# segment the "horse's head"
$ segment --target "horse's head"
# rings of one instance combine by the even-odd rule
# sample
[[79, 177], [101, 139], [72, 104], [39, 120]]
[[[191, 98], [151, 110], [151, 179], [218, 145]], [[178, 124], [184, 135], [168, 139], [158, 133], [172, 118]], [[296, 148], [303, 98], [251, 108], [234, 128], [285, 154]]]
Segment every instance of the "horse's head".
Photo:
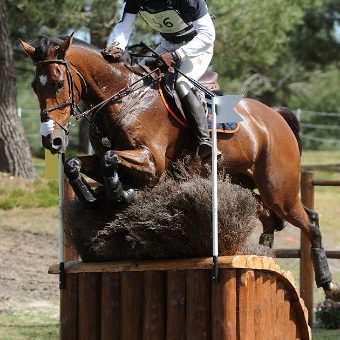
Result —
[[57, 41], [47, 38], [41, 38], [36, 48], [27, 43], [21, 41], [22, 46], [25, 51], [32, 59], [36, 67], [35, 77], [32, 82], [32, 86], [38, 98], [41, 111], [40, 110], [41, 126], [40, 131], [42, 139], [42, 145], [53, 153], [62, 153], [66, 150], [68, 143], [68, 129], [71, 117], [75, 114], [75, 110], [80, 99], [81, 95], [81, 81], [80, 76], [67, 59], [66, 54], [70, 46], [72, 39], [71, 35], [63, 41]]

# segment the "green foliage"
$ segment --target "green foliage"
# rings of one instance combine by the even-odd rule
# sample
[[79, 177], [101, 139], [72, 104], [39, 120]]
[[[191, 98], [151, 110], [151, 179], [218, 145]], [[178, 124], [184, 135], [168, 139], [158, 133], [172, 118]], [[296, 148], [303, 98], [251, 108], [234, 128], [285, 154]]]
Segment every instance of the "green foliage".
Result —
[[336, 329], [340, 328], [340, 304], [339, 302], [335, 302], [329, 299], [326, 299], [325, 301], [317, 305], [316, 312], [316, 318], [321, 324], [323, 326], [327, 329]]
[[[0, 209], [11, 209], [16, 207], [29, 208], [44, 207], [48, 207], [53, 206], [58, 204], [58, 185], [57, 181], [46, 181], [39, 179], [32, 183], [30, 190], [27, 190], [27, 187], [19, 188], [9, 188], [6, 186], [6, 182], [0, 182]], [[9, 181], [11, 179], [6, 179]]]
[[305, 8], [313, 3], [313, 0], [300, 0], [296, 1], [278, 0], [263, 0], [259, 1], [245, 0], [232, 0], [222, 3], [218, 0], [210, 0], [208, 3], [210, 10], [216, 17], [215, 24], [217, 33], [217, 37], [215, 51], [215, 66], [219, 71], [229, 75], [238, 76], [249, 68], [253, 68], [261, 71], [276, 64], [280, 57], [287, 47], [289, 39], [289, 35], [303, 19]]

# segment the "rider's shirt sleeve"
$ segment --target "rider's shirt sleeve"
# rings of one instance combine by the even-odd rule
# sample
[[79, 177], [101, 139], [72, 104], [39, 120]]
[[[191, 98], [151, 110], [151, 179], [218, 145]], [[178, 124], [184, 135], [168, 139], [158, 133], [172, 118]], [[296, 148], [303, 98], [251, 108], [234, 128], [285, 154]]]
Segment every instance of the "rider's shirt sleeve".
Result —
[[176, 51], [184, 61], [187, 57], [194, 56], [198, 55], [203, 52], [210, 48], [213, 48], [214, 43], [215, 39], [215, 30], [214, 25], [210, 16], [209, 12], [199, 19], [192, 22], [194, 28], [197, 32], [197, 35], [193, 39], [183, 46], [176, 50]]
[[122, 20], [115, 26], [110, 35], [108, 39], [107, 46], [111, 46], [113, 43], [117, 47], [121, 48], [123, 51], [127, 45], [132, 32], [134, 27], [134, 23], [136, 19], [137, 13], [132, 13], [134, 10], [133, 6], [128, 7], [132, 2], [127, 1], [123, 10]]

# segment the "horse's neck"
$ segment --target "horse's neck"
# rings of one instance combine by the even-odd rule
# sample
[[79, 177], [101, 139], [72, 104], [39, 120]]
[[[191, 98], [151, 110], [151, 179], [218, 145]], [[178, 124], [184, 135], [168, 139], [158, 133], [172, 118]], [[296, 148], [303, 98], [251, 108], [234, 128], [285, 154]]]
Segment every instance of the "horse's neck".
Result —
[[83, 76], [88, 88], [87, 98], [81, 98], [90, 104], [96, 104], [115, 94], [128, 85], [133, 81], [134, 77], [133, 73], [120, 63], [114, 64], [110, 64], [105, 61], [99, 52], [93, 51], [86, 48], [77, 46], [71, 50], [70, 57], [71, 62]]

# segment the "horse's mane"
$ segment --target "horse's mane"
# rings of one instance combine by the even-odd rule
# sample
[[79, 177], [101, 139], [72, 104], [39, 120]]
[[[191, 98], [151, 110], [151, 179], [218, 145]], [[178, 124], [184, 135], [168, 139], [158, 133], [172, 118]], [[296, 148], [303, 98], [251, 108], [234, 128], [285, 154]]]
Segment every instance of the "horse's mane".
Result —
[[[62, 36], [59, 38], [53, 38], [46, 36], [39, 36], [37, 40], [34, 43], [35, 51], [32, 57], [33, 61], [36, 62], [46, 59], [49, 49], [53, 47], [59, 47], [67, 37], [68, 36]], [[74, 45], [83, 46], [87, 48], [91, 49], [97, 52], [99, 51], [95, 46], [77, 38], [73, 38], [72, 43]]]

